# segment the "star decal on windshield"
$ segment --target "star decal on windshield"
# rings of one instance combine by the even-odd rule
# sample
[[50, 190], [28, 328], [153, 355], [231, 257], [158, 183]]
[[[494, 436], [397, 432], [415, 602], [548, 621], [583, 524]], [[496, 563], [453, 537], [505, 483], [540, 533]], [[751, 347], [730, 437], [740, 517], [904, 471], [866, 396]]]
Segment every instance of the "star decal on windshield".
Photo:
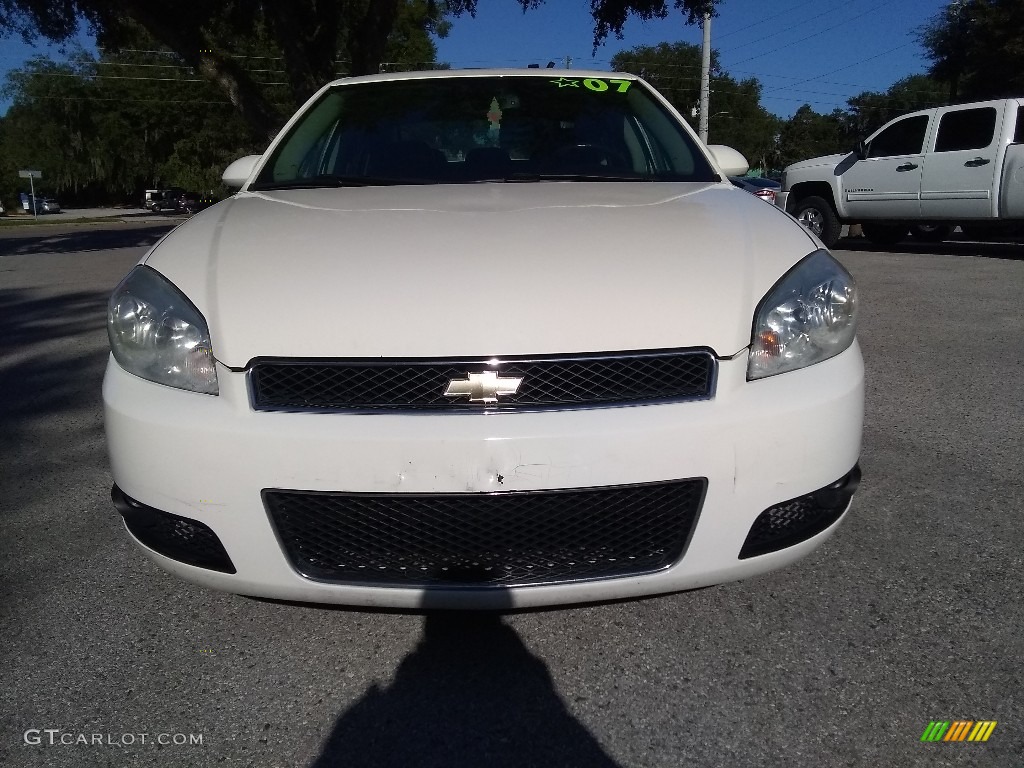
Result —
[[552, 84], [556, 84], [559, 88], [566, 87], [579, 87], [579, 80], [571, 80], [564, 77], [560, 77], [559, 79], [550, 81]]

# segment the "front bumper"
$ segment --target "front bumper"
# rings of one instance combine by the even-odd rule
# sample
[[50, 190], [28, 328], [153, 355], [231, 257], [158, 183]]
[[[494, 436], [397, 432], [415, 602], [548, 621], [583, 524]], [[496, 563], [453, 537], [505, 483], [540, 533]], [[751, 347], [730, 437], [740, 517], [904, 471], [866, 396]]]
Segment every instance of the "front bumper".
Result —
[[[848, 475], [859, 457], [863, 414], [863, 364], [857, 345], [825, 363], [756, 382], [746, 382], [746, 356], [720, 362], [717, 395], [708, 401], [548, 412], [368, 414], [254, 412], [250, 407], [245, 376], [219, 367], [220, 396], [213, 397], [171, 389], [131, 376], [110, 359], [104, 384], [106, 428], [114, 481], [128, 497], [155, 509], [204, 524], [223, 544], [235, 574], [193, 566], [142, 547], [158, 565], [191, 581], [232, 592], [283, 599], [365, 606], [511, 608], [623, 598], [685, 590], [746, 577], [781, 567], [810, 552], [836, 529], [839, 519], [820, 532], [775, 552], [739, 557], [753, 525], [766, 509], [823, 489]], [[702, 509], [684, 554], [673, 566], [645, 575], [518, 587], [405, 588], [326, 583], [299, 575], [283, 552], [261, 498], [265, 488], [386, 494], [485, 493], [642, 484], [693, 477], [708, 479]]]

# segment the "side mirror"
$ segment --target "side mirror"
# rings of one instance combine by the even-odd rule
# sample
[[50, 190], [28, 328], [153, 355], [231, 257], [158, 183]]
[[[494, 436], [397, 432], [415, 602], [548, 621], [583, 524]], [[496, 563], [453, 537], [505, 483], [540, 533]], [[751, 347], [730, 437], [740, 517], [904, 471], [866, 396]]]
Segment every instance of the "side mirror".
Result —
[[856, 145], [853, 151], [855, 156], [859, 160], [864, 160], [867, 156], [867, 146], [863, 140], [860, 140]]
[[261, 159], [263, 155], [249, 155], [236, 160], [229, 165], [222, 175], [222, 180], [225, 186], [234, 189], [238, 189], [242, 187], [252, 174], [257, 164]]
[[741, 176], [745, 174], [749, 168], [748, 162], [744, 156], [736, 150], [730, 147], [723, 145], [708, 145], [708, 148], [712, 155], [715, 161], [726, 176]]

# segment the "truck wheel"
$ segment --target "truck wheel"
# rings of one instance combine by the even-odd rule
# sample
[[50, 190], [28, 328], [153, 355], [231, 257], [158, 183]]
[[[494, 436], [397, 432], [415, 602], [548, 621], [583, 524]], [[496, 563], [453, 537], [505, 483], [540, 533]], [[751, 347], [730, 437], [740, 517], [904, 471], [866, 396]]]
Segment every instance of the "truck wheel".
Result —
[[831, 248], [839, 240], [841, 232], [841, 225], [835, 212], [829, 202], [819, 196], [810, 196], [799, 200], [794, 209], [794, 214], [798, 221], [806, 227], [822, 241], [826, 247]]
[[910, 226], [910, 235], [916, 240], [932, 243], [944, 241], [949, 238], [954, 228], [950, 225], [938, 224], [918, 224]]
[[877, 245], [884, 246], [892, 246], [902, 241], [906, 237], [908, 230], [907, 225], [903, 224], [882, 223], [874, 222], [864, 222], [862, 225], [864, 236]]

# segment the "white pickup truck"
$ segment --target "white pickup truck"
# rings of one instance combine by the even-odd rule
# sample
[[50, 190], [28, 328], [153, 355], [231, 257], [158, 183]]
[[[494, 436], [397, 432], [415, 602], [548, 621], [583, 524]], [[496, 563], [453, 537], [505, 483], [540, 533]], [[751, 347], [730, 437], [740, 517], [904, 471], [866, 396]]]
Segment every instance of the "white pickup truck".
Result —
[[794, 215], [830, 248], [839, 238], [843, 223], [862, 223], [864, 235], [881, 246], [895, 244], [910, 234], [917, 239], [936, 242], [947, 238], [957, 224], [974, 233], [1009, 224], [1024, 225], [1024, 98], [980, 102], [922, 110], [892, 120], [860, 144], [854, 152], [815, 158], [787, 166], [775, 204]]

